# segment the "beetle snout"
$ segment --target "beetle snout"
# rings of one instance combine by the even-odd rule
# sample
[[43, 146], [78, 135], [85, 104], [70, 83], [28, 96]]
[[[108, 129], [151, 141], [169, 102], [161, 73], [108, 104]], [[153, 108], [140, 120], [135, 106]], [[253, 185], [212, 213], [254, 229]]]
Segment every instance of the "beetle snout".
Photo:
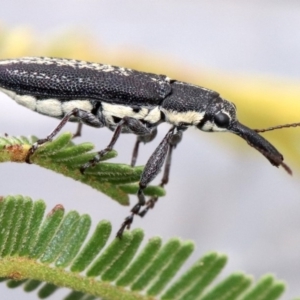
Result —
[[262, 154], [269, 160], [271, 164], [278, 167], [279, 165], [283, 166], [286, 171], [290, 174], [292, 174], [292, 172], [290, 168], [283, 162], [284, 159], [281, 153], [271, 144], [265, 139], [253, 130], [243, 125], [237, 121], [233, 122], [235, 123], [232, 123], [229, 129], [232, 132], [245, 139], [248, 144], [257, 150]]

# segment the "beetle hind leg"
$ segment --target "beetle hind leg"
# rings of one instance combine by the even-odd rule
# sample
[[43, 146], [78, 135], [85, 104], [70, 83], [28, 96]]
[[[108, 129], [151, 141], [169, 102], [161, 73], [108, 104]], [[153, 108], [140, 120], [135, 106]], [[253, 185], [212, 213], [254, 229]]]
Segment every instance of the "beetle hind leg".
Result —
[[91, 126], [101, 128], [99, 127], [104, 127], [104, 125], [96, 116], [89, 112], [78, 108], [74, 108], [74, 109], [66, 114], [65, 115], [62, 119], [58, 125], [47, 137], [43, 139], [39, 139], [38, 141], [34, 143], [28, 152], [26, 159], [26, 163], [30, 163], [30, 157], [32, 156], [39, 146], [47, 142], [52, 140], [60, 131], [64, 126], [70, 119], [70, 118], [74, 117], [78, 119], [84, 123]]

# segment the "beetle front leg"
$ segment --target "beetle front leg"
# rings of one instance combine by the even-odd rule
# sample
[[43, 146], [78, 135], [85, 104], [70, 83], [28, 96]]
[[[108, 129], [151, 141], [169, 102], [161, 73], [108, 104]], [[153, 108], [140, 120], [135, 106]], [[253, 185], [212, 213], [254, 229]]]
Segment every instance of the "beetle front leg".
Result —
[[104, 127], [104, 125], [96, 116], [89, 112], [78, 108], [74, 108], [73, 110], [66, 114], [58, 125], [47, 137], [43, 139], [39, 139], [38, 141], [34, 143], [28, 152], [26, 159], [26, 163], [30, 163], [30, 158], [40, 145], [41, 145], [52, 140], [54, 136], [56, 136], [67, 122], [68, 122], [71, 117], [75, 117], [79, 119], [81, 121], [91, 126], [101, 128], [99, 127]]
[[[163, 187], [168, 183], [169, 179], [169, 174], [170, 170], [172, 153], [174, 146], [170, 145], [169, 147], [165, 165], [164, 172], [161, 182], [159, 186], [162, 187]], [[158, 196], [152, 196], [146, 203], [146, 207], [140, 212], [137, 214], [141, 217], [144, 217], [148, 211], [149, 209], [153, 209], [155, 205], [155, 204], [158, 200], [159, 199]]]
[[[165, 164], [163, 176], [161, 181], [160, 186], [163, 187], [169, 182], [169, 177], [171, 165], [173, 149], [175, 149], [177, 145], [181, 142], [182, 138], [183, 132], [186, 128], [180, 129], [182, 128], [177, 128], [177, 132], [173, 135], [171, 137], [169, 140], [169, 147], [167, 156]], [[158, 196], [152, 196], [146, 203], [146, 208], [141, 211], [138, 215], [142, 217], [144, 217], [148, 210], [154, 208], [155, 204], [158, 200]]]
[[145, 205], [146, 201], [145, 200], [144, 190], [148, 185], [158, 174], [162, 167], [168, 152], [169, 144], [170, 140], [174, 133], [174, 127], [170, 129], [170, 130], [156, 149], [149, 159], [145, 167], [140, 180], [139, 185], [139, 189], [137, 194], [138, 198], [138, 202], [131, 210], [132, 214], [126, 218], [121, 227], [117, 233], [117, 237], [121, 238], [123, 233], [126, 228], [129, 229], [133, 221], [134, 215], [139, 214], [141, 207]]
[[85, 164], [80, 168], [81, 173], [84, 174], [85, 170], [90, 167], [96, 165], [101, 159], [104, 155], [113, 150], [113, 148], [119, 137], [122, 131], [122, 128], [125, 127], [129, 129], [133, 133], [139, 135], [149, 135], [151, 134], [151, 130], [144, 125], [140, 120], [129, 117], [124, 117], [118, 124], [115, 130], [112, 138], [108, 146], [104, 149], [98, 152], [96, 156], [91, 160]]

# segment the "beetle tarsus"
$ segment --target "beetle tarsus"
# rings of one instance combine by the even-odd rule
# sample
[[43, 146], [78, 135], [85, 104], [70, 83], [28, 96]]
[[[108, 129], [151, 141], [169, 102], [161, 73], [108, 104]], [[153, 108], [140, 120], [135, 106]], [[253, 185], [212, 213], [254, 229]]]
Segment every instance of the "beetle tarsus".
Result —
[[133, 222], [134, 214], [133, 214], [129, 216], [124, 220], [124, 221], [121, 226], [116, 235], [116, 237], [121, 239], [123, 235], [125, 229], [128, 229], [129, 230], [132, 223]]

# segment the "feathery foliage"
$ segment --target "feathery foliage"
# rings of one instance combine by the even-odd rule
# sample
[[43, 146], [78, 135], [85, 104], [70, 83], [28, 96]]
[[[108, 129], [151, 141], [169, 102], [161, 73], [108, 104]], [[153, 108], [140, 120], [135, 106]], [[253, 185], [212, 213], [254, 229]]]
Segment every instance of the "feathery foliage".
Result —
[[172, 238], [164, 243], [159, 237], [152, 237], [146, 244], [141, 246], [144, 234], [140, 229], [125, 232], [122, 239], [109, 240], [112, 229], [110, 223], [104, 220], [99, 222], [90, 238], [86, 239], [91, 225], [91, 218], [87, 215], [81, 215], [75, 211], [65, 212], [61, 205], [57, 205], [44, 217], [46, 207], [44, 202], [40, 200], [33, 202], [30, 198], [21, 196], [9, 196], [0, 200], [0, 273], [1, 281], [6, 281], [9, 288], [16, 288], [22, 286], [27, 293], [37, 290], [38, 297], [43, 298], [51, 296], [60, 287], [69, 287], [72, 291], [63, 299], [82, 300], [95, 299], [100, 297], [108, 300], [165, 299], [192, 300], [196, 299], [207, 300], [226, 300], [243, 299], [274, 300], [280, 297], [285, 288], [283, 283], [275, 279], [273, 275], [265, 275], [251, 287], [252, 277], [243, 273], [234, 273], [228, 276], [217, 284], [211, 284], [225, 266], [227, 259], [225, 255], [214, 252], [208, 253], [194, 263], [178, 278], [173, 278], [195, 249], [192, 241], [182, 241], [178, 238]]
[[[84, 175], [80, 172], [79, 168], [85, 163], [94, 157], [97, 153], [93, 152], [89, 152], [95, 147], [90, 143], [83, 143], [76, 146], [72, 141], [72, 133], [64, 133], [51, 142], [46, 143], [38, 148], [38, 149], [31, 157], [31, 162], [45, 168], [67, 176], [90, 186], [107, 195], [123, 205], [129, 205], [129, 198], [128, 194], [135, 194], [138, 189], [137, 183], [143, 170], [143, 166], [133, 167], [123, 164], [103, 162], [92, 168], [87, 169]], [[37, 138], [33, 137], [29, 139], [25, 137], [0, 137], [0, 162], [25, 162], [26, 157], [30, 148]], [[150, 186], [145, 189], [145, 194], [149, 196], [163, 196], [165, 192], [160, 186]], [[116, 157], [117, 153], [113, 150], [106, 155], [100, 160], [104, 161]]]

